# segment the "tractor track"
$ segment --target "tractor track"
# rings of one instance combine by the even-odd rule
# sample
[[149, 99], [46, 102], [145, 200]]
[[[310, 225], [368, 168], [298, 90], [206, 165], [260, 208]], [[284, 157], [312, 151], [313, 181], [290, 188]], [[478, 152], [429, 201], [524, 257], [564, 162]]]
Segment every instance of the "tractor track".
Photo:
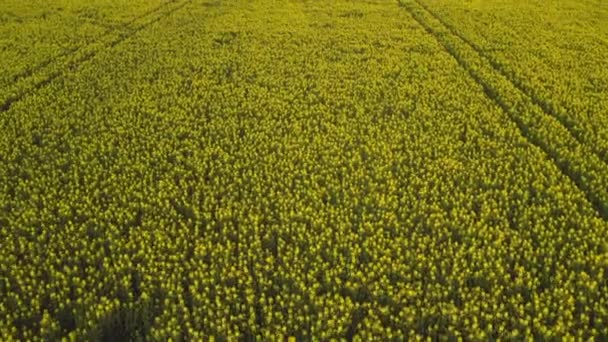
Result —
[[[52, 64], [60, 61], [72, 68], [76, 68], [95, 57], [98, 53], [112, 48], [145, 29], [184, 7], [192, 0], [184, 0], [181, 3], [175, 0], [166, 3], [135, 18], [119, 28], [108, 31], [91, 44], [68, 50], [64, 53], [50, 60], [48, 60], [20, 75], [14, 76], [16, 81], [32, 77], [38, 72], [43, 72], [43, 70]], [[51, 72], [40, 80], [36, 82], [28, 88], [19, 90], [17, 94], [6, 98], [0, 105], [0, 113], [8, 111], [16, 103], [28, 96], [36, 92], [64, 74], [65, 70], [61, 69], [56, 71]], [[71, 62], [69, 59], [80, 51], [97, 44], [101, 44], [100, 48], [84, 53], [80, 56], [76, 57]], [[158, 16], [140, 25], [133, 27], [129, 27], [137, 21], [154, 15], [160, 13]], [[161, 11], [169, 4], [175, 4], [179, 4], [164, 12]], [[103, 43], [103, 39], [111, 36], [114, 34], [118, 36]]]
[[608, 165], [608, 154], [604, 155], [597, 149], [595, 145], [587, 141], [582, 133], [577, 128], [576, 122], [562, 113], [552, 105], [541, 99], [537, 92], [530, 87], [525, 85], [524, 82], [513, 73], [506, 70], [504, 65], [500, 63], [494, 58], [485, 53], [483, 49], [478, 45], [458, 31], [455, 27], [444, 20], [426, 5], [423, 2], [416, 0], [416, 3], [430, 14], [433, 18], [439, 22], [453, 35], [459, 38], [486, 60], [487, 60], [492, 67], [522, 93], [526, 95], [530, 100], [547, 114], [555, 118], [570, 134], [570, 135], [580, 143], [589, 147], [602, 161]]
[[[76, 53], [80, 50], [94, 44], [95, 42], [84, 45], [70, 48], [63, 51], [57, 55], [46, 60], [32, 67], [22, 71], [12, 76], [12, 82], [17, 82], [23, 79], [31, 76], [35, 73], [40, 71], [61, 58], [68, 57]], [[104, 38], [122, 30], [126, 29], [138, 20], [139, 20], [158, 12], [168, 5], [176, 1], [172, 0], [164, 3], [151, 10], [146, 11], [125, 23], [122, 24], [114, 28], [110, 28], [106, 27], [106, 31], [97, 37], [96, 42], [98, 42]], [[88, 19], [84, 18], [82, 19], [93, 24], [100, 26], [100, 23], [94, 23]]]
[[[497, 78], [505, 81], [517, 92], [521, 93], [519, 100], [509, 103], [509, 97], [504, 95], [507, 91], [492, 84], [492, 80], [483, 75], [484, 61], [490, 63], [471, 46], [439, 21], [444, 30], [439, 30], [433, 27], [424, 17], [424, 12], [434, 18], [417, 0], [400, 1], [400, 3], [420, 26], [439, 43], [441, 47], [453, 57], [461, 68], [481, 87], [487, 97], [497, 105], [517, 127], [523, 137], [532, 145], [538, 148], [555, 164], [559, 171], [572, 181], [603, 220], [608, 221], [608, 189], [604, 189], [597, 185], [594, 181], [604, 184], [608, 181], [608, 166], [600, 157], [579, 141], [555, 117], [548, 113], [524, 92], [520, 89], [490, 64], [486, 68]], [[449, 36], [475, 51], [467, 56], [465, 52], [460, 51], [450, 43]], [[551, 124], [564, 133], [564, 137], [555, 135], [547, 137], [544, 133]], [[588, 160], [584, 160], [584, 166], [572, 160], [571, 155], [586, 155]], [[562, 142], [558, 140], [565, 137], [566, 141]], [[471, 60], [476, 57], [478, 64]], [[525, 111], [525, 115], [517, 115]], [[542, 124], [549, 124], [545, 128]]]

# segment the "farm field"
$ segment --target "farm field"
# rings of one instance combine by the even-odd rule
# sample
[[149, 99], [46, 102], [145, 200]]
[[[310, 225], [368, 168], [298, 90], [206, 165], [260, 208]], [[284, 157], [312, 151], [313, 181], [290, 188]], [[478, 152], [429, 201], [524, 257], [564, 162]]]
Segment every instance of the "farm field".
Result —
[[5, 0], [0, 3], [0, 299], [0, 341], [111, 341], [288, 340], [472, 340], [608, 340], [608, 3], [599, 1], [481, 0], [318, 1], [312, 0], [133, 0]]

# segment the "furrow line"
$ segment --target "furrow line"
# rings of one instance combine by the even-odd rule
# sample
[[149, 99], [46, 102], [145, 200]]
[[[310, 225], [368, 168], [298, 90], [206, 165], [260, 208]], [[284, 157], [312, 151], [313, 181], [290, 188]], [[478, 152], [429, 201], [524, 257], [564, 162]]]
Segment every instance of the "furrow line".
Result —
[[451, 32], [414, 0], [400, 0], [400, 4], [408, 11], [415, 21], [443, 47], [484, 91], [487, 97], [500, 107], [519, 130], [522, 136], [531, 144], [539, 148], [574, 185], [579, 189], [601, 218], [608, 221], [608, 166], [592, 151], [573, 137], [563, 125], [554, 117], [545, 112], [503, 75], [498, 72], [484, 58], [465, 42]]
[[608, 153], [599, 149], [597, 145], [592, 142], [587, 140], [582, 130], [577, 130], [578, 126], [575, 120], [570, 119], [553, 105], [544, 101], [532, 87], [526, 86], [524, 82], [513, 73], [506, 70], [505, 66], [489, 55], [477, 44], [462, 34], [452, 25], [447, 22], [440, 16], [421, 1], [416, 0], [417, 4], [429, 13], [435, 19], [439, 22], [452, 34], [460, 39], [467, 44], [489, 63], [494, 69], [508, 80], [516, 88], [531, 99], [533, 103], [542, 109], [545, 113], [554, 117], [576, 140], [590, 148], [604, 163], [608, 163]]
[[[23, 79], [31, 76], [35, 73], [40, 71], [46, 67], [64, 57], [68, 57], [82, 49], [95, 44], [95, 42], [81, 46], [69, 48], [55, 56], [43, 61], [38, 64], [20, 72], [12, 76], [12, 83], [17, 82]], [[158, 12], [168, 5], [176, 1], [172, 0], [164, 3], [151, 10], [146, 11], [125, 23], [122, 24], [115, 28], [109, 28], [97, 38], [96, 42], [97, 42], [119, 31], [127, 29], [135, 22], [146, 17]]]
[[[142, 24], [132, 28], [127, 32], [118, 32], [122, 30], [114, 30], [113, 33], [119, 33], [114, 37], [106, 42], [98, 41], [88, 45], [82, 49], [91, 48], [89, 51], [80, 51], [81, 49], [77, 49], [65, 59], [60, 62], [55, 60], [59, 64], [49, 70], [40, 71], [47, 74], [41, 75], [40, 80], [33, 81], [27, 89], [20, 89], [1, 100], [0, 107], [0, 113], [8, 111], [13, 105], [47, 85], [57, 78], [64, 74], [66, 68], [75, 68], [88, 61], [100, 52], [114, 47], [143, 30], [165, 18], [182, 8], [192, 0], [185, 0], [180, 4], [164, 12], [162, 12], [156, 17]], [[111, 36], [106, 34], [102, 39]], [[158, 13], [158, 11], [154, 11], [151, 15]], [[54, 62], [45, 64], [46, 67]], [[80, 55], [76, 55], [77, 52], [82, 52]], [[35, 78], [33, 73], [30, 78]], [[178, 3], [174, 1], [170, 3]], [[144, 17], [133, 20], [142, 19]]]

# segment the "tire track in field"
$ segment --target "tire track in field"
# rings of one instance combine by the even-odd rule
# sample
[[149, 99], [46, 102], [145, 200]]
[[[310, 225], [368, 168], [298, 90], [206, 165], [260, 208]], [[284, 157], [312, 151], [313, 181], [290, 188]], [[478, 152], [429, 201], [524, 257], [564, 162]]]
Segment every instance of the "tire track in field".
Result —
[[[553, 116], [547, 113], [528, 96], [520, 90], [469, 45], [453, 33], [430, 14], [415, 0], [400, 0], [400, 5], [405, 8], [416, 22], [444, 48], [483, 90], [487, 97], [499, 106], [519, 130], [521, 135], [531, 144], [543, 151], [562, 173], [569, 178], [585, 197], [602, 219], [608, 222], [608, 165], [604, 162], [586, 146], [573, 137], [567, 129]], [[432, 19], [438, 23], [432, 24]]]
[[491, 66], [521, 92], [530, 98], [534, 104], [541, 108], [546, 114], [552, 116], [580, 143], [589, 147], [603, 162], [608, 164], [608, 155], [601, 152], [593, 142], [587, 142], [583, 133], [577, 132], [577, 125], [576, 121], [567, 117], [564, 113], [559, 111], [555, 106], [541, 99], [537, 92], [532, 87], [526, 86], [522, 80], [516, 76], [514, 72], [508, 72], [503, 64], [499, 63], [496, 59], [485, 53], [483, 49], [478, 45], [458, 31], [455, 27], [444, 20], [421, 1], [416, 0], [417, 4], [429, 13], [435, 19], [439, 22], [453, 35], [457, 37], [467, 44], [481, 56], [487, 60]]
[[[39, 63], [25, 70], [19, 72], [10, 77], [13, 83], [29, 77], [35, 73], [40, 71], [46, 67], [64, 57], [68, 57], [81, 49], [91, 46], [94, 42], [92, 43], [67, 49], [61, 52], [57, 55]], [[133, 18], [127, 22], [119, 25], [114, 28], [105, 27], [107, 30], [97, 37], [96, 42], [115, 33], [121, 30], [128, 29], [128, 27], [138, 20], [142, 19], [155, 13], [170, 4], [176, 2], [173, 0], [164, 3]], [[87, 18], [79, 18], [79, 19], [93, 24], [99, 26], [101, 25], [92, 21]]]
[[[51, 72], [40, 80], [33, 83], [29, 88], [17, 90], [17, 94], [7, 97], [0, 105], [0, 113], [6, 112], [16, 103], [47, 85], [65, 73], [65, 69], [74, 69], [93, 58], [101, 51], [112, 48], [141, 31], [167, 17], [187, 5], [192, 0], [186, 0], [177, 5], [169, 10], [162, 12], [156, 17], [142, 24], [124, 31], [123, 33], [124, 28], [132, 24], [136, 21], [156, 14], [168, 4], [174, 4], [179, 2], [175, 0], [158, 7], [134, 19], [119, 29], [112, 30], [101, 36], [96, 42], [77, 48], [72, 49], [66, 53], [51, 60], [43, 63], [30, 73], [25, 74], [20, 78], [34, 77], [35, 73], [44, 71], [43, 69], [56, 62], [60, 63], [61, 57], [67, 57], [62, 61], [64, 63], [63, 67], [58, 70]], [[100, 47], [84, 53], [80, 56], [75, 56], [79, 51], [95, 45], [100, 43]], [[103, 39], [110, 37], [113, 33], [118, 35], [107, 42], [103, 42]], [[68, 60], [75, 55], [74, 60]]]

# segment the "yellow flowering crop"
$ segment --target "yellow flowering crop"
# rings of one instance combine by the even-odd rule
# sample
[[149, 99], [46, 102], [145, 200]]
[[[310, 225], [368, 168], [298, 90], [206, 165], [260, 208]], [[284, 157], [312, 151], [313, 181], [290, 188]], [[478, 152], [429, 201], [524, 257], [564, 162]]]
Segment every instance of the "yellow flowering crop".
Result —
[[161, 341], [304, 340], [339, 341], [608, 339], [608, 165], [606, 43], [608, 10], [601, 2], [566, 0], [553, 3], [517, 0], [459, 1], [172, 0], [98, 1], [85, 0], [29, 1], [5, 0], [0, 6], [0, 318], [0, 341], [63, 341], [104, 340]]

